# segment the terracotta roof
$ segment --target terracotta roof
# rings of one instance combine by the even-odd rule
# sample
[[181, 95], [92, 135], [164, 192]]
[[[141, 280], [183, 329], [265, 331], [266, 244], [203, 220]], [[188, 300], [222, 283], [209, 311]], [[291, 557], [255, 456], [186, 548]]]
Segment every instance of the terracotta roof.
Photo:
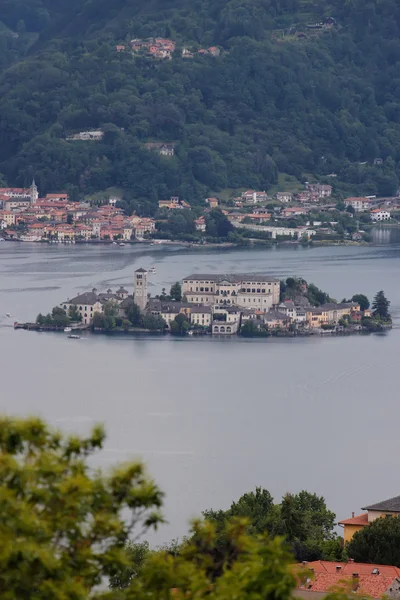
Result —
[[348, 519], [343, 520], [338, 523], [340, 525], [367, 525], [368, 523], [368, 513], [364, 513]]
[[307, 582], [301, 582], [297, 589], [304, 589], [315, 592], [327, 592], [333, 588], [340, 587], [347, 588], [352, 585], [353, 579], [353, 574], [357, 574], [356, 584], [357, 588], [352, 590], [363, 595], [367, 595], [373, 598], [381, 598], [394, 584], [398, 589], [400, 580], [400, 569], [390, 566], [350, 562], [346, 563], [341, 563], [325, 561], [315, 561], [303, 565], [303, 568], [314, 571], [314, 577], [307, 578]]
[[322, 573], [335, 574], [337, 566], [341, 567], [342, 576], [350, 576], [354, 573], [358, 573], [360, 575], [370, 575], [374, 569], [378, 569], [381, 575], [396, 577], [400, 577], [400, 568], [393, 566], [355, 562], [351, 561], [345, 563], [319, 560], [310, 562], [304, 565], [298, 565], [307, 568], [305, 569], [313, 570], [315, 574]]
[[382, 501], [375, 504], [364, 507], [362, 507], [362, 510], [372, 510], [381, 511], [396, 512], [400, 512], [400, 496], [396, 496], [387, 500]]

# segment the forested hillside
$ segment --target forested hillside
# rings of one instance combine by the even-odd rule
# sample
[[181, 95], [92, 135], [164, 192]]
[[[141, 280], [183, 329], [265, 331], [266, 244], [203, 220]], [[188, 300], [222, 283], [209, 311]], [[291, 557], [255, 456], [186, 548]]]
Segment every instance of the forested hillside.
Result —
[[[66, 188], [75, 196], [114, 186], [124, 188], [127, 198], [137, 200], [146, 212], [152, 211], [157, 199], [176, 194], [193, 202], [225, 188], [253, 187], [265, 190], [277, 182], [279, 172], [292, 175], [300, 181], [313, 176], [321, 180], [333, 171], [337, 174], [337, 187], [361, 193], [392, 195], [397, 190], [400, 171], [400, 0], [389, 0], [231, 0], [31, 0], [1, 0], [0, 43], [0, 170], [10, 184], [27, 184], [34, 175], [42, 192]], [[131, 39], [158, 36], [175, 40], [178, 46], [169, 61], [129, 52]], [[78, 131], [101, 128], [106, 132], [101, 142], [67, 141], [65, 137]], [[146, 149], [145, 142], [175, 143], [175, 157], [164, 157]], [[215, 46], [220, 50], [219, 56], [198, 54], [197, 49]], [[312, 24], [325, 22], [333, 16], [334, 26], [313, 29]], [[184, 46], [193, 52], [193, 58], [182, 58]], [[116, 52], [116, 44], [124, 45], [127, 51]], [[383, 158], [383, 164], [373, 165], [376, 158]]]

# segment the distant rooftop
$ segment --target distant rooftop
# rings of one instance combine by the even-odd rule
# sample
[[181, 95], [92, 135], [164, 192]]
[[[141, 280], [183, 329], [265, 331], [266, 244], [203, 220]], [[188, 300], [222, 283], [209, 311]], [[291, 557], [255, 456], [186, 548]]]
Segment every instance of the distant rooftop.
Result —
[[250, 281], [254, 282], [261, 281], [275, 282], [279, 282], [279, 279], [263, 274], [203, 274], [192, 274], [188, 276], [184, 277], [183, 281], [192, 280], [205, 280], [212, 281], [218, 283], [225, 281], [233, 283], [239, 283], [243, 281]]
[[387, 500], [382, 501], [362, 508], [362, 510], [366, 510], [390, 512], [400, 512], [400, 496], [396, 496]]

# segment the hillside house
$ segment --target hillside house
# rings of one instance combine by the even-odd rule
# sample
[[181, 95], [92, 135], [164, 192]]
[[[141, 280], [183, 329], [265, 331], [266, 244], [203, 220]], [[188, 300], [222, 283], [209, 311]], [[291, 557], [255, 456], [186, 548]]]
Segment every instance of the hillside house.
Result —
[[400, 495], [365, 507], [360, 509], [368, 512], [355, 516], [354, 511], [351, 518], [340, 521], [338, 525], [342, 526], [344, 530], [344, 541], [346, 542], [350, 541], [355, 533], [378, 518], [394, 516], [400, 516]]
[[362, 212], [370, 209], [372, 205], [372, 200], [371, 198], [361, 197], [350, 197], [345, 200], [345, 205], [347, 206], [345, 207], [350, 206], [357, 212]]
[[289, 192], [277, 192], [276, 195], [276, 199], [281, 202], [286, 203], [290, 202], [292, 199], [292, 194]]
[[390, 211], [381, 209], [374, 209], [370, 211], [370, 214], [371, 220], [377, 222], [390, 220], [391, 216], [391, 215]]

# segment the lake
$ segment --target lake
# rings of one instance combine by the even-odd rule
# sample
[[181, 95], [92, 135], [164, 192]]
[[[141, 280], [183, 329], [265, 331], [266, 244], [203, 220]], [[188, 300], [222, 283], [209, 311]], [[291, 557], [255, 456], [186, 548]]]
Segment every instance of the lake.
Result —
[[[150, 539], [158, 543], [186, 534], [188, 520], [207, 508], [224, 508], [244, 493], [260, 486], [268, 488], [277, 501], [283, 494], [306, 489], [324, 495], [340, 521], [362, 506], [399, 494], [400, 489], [393, 474], [397, 472], [400, 446], [397, 427], [400, 344], [400, 245], [396, 243], [374, 247], [286, 248], [267, 250], [202, 251], [158, 246], [55, 246], [0, 243], [0, 316], [1, 410], [15, 415], [39, 414], [64, 430], [85, 433], [94, 422], [105, 422], [108, 434], [106, 447], [95, 463], [106, 467], [129, 458], [142, 457], [152, 475], [166, 493], [165, 514], [169, 523]], [[65, 334], [37, 333], [12, 330], [13, 320], [33, 320], [39, 312], [47, 312], [67, 298], [94, 287], [102, 289], [124, 285], [131, 291], [134, 268], [154, 266], [157, 272], [151, 279], [153, 294], [191, 272], [265, 272], [277, 277], [302, 276], [340, 300], [359, 292], [371, 296], [382, 288], [391, 301], [395, 328], [386, 335], [322, 338], [254, 340], [162, 337], [139, 338], [89, 335], [83, 340], [68, 340]]]

